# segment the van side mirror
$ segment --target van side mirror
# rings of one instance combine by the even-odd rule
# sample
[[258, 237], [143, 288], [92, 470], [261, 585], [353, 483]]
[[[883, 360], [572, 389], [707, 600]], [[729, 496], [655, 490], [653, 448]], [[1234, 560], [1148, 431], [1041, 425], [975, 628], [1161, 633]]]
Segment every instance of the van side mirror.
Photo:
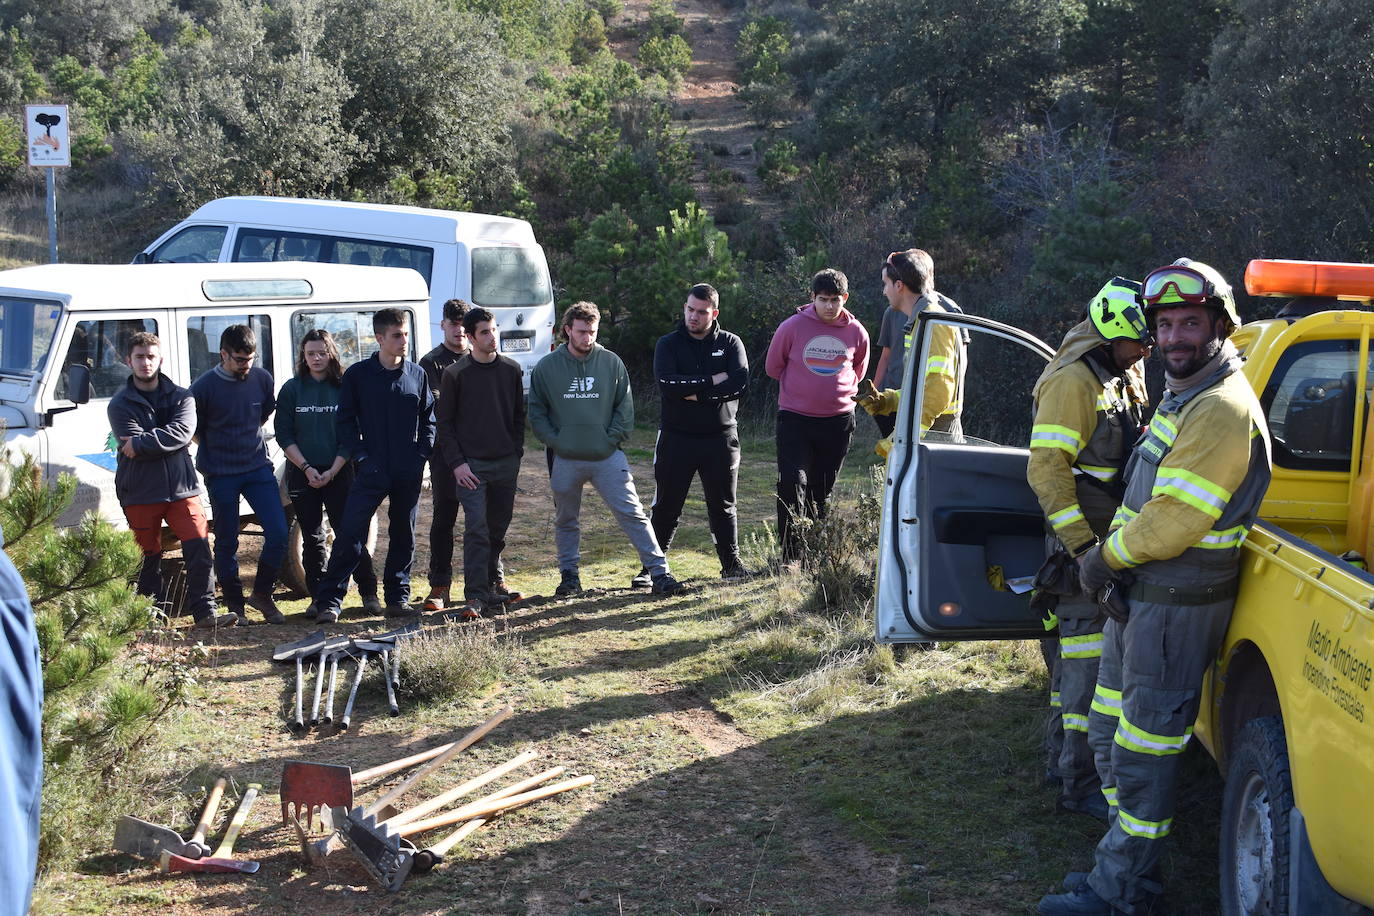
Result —
[[85, 364], [73, 363], [67, 367], [67, 384], [68, 397], [74, 404], [87, 404], [91, 398], [92, 392], [91, 370]]
[[150, 263], [150, 255], [145, 251], [141, 251], [135, 255], [131, 263], [136, 264], [145, 264]]

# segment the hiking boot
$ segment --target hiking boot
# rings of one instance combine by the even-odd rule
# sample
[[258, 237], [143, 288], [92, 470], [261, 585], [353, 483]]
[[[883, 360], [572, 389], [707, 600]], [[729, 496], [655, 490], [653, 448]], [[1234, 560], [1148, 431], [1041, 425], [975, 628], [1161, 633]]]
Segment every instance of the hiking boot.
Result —
[[665, 572], [652, 580], [652, 594], [656, 596], [671, 596], [684, 593], [687, 589], [670, 574]]
[[1095, 892], [1085, 882], [1077, 886], [1071, 893], [1044, 896], [1037, 905], [1037, 912], [1049, 916], [1114, 916], [1118, 911]]
[[231, 627], [237, 625], [239, 619], [237, 615], [231, 612], [227, 612], [222, 614], [211, 614], [196, 620], [192, 626], [196, 629], [213, 629], [225, 627]]
[[307, 620], [316, 620], [318, 616], [319, 610], [315, 602], [312, 600], [304, 611], [304, 615]]
[[641, 570], [630, 580], [630, 588], [650, 588], [652, 585], [652, 578], [649, 571], [646, 567], [641, 567]]
[[483, 604], [481, 600], [474, 598], [466, 601], [461, 608], [458, 615], [460, 620], [465, 621], [473, 621], [482, 619]]
[[555, 595], [559, 597], [567, 597], [579, 595], [582, 591], [582, 587], [577, 569], [566, 569], [561, 571], [561, 580], [555, 591]]
[[375, 594], [363, 596], [363, 608], [369, 615], [377, 615], [384, 613], [384, 609], [381, 599]]
[[411, 605], [405, 602], [388, 602], [385, 607], [385, 616], [390, 617], [413, 618], [422, 616], [422, 610]]
[[1079, 799], [1072, 799], [1060, 796], [1056, 806], [1058, 810], [1082, 814], [1089, 816], [1104, 822], [1109, 822], [1109, 807], [1105, 799], [1099, 791]]
[[286, 624], [286, 617], [276, 605], [271, 595], [254, 592], [245, 601], [246, 607], [251, 607], [261, 612], [265, 621], [270, 624]]
[[441, 612], [448, 606], [449, 600], [449, 588], [433, 588], [425, 599], [423, 605], [423, 610], [429, 612]]
[[521, 601], [525, 598], [522, 593], [508, 589], [504, 581], [497, 581], [491, 586], [490, 591], [493, 600], [498, 601], [502, 604], [508, 605]]
[[755, 573], [746, 568], [738, 559], [736, 559], [722, 568], [721, 574], [721, 578], [726, 581], [741, 581], [750, 579], [754, 577]]
[[318, 611], [316, 618], [316, 623], [327, 624], [331, 624], [337, 622], [340, 617], [340, 611], [336, 608], [327, 608]]

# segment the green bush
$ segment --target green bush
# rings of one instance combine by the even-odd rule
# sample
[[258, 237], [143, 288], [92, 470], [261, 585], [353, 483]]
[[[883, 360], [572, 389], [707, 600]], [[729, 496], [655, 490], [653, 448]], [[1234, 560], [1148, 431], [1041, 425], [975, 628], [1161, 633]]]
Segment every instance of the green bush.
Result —
[[651, 0], [649, 7], [649, 13], [645, 33], [649, 37], [658, 37], [662, 38], [683, 33], [685, 29], [685, 23], [676, 13], [673, 0]]
[[[519, 671], [523, 654], [518, 640], [496, 634], [489, 629], [457, 624], [450, 624], [438, 629], [426, 629], [423, 635], [404, 642], [400, 650], [400, 678], [397, 697], [419, 703], [431, 703], [476, 696], [494, 684], [510, 677]], [[372, 668], [371, 680], [374, 689], [385, 691], [380, 665]]]
[[779, 191], [788, 183], [797, 177], [800, 171], [796, 162], [797, 146], [789, 140], [779, 140], [768, 145], [764, 151], [757, 172], [759, 177], [770, 190]]
[[639, 49], [639, 60], [646, 71], [661, 75], [676, 85], [690, 68], [692, 61], [691, 48], [681, 35], [673, 34], [666, 37], [655, 36], [647, 39]]
[[791, 28], [782, 20], [769, 15], [748, 23], [741, 31], [737, 44], [737, 53], [741, 69], [741, 80], [742, 84], [759, 83], [776, 83], [784, 77], [783, 69], [791, 48]]

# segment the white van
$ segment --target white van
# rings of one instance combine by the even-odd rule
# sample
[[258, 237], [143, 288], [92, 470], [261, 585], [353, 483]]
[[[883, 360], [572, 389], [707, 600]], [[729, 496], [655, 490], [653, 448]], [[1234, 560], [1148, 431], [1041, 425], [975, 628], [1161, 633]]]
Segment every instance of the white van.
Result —
[[[428, 308], [428, 290], [419, 275], [376, 267], [297, 263], [257, 264], [95, 265], [46, 265], [0, 271], [0, 420], [6, 425], [5, 445], [35, 456], [48, 478], [67, 471], [79, 480], [74, 503], [58, 524], [73, 525], [89, 510], [124, 528], [126, 524], [114, 492], [115, 455], [106, 413], [109, 400], [131, 375], [124, 358], [128, 337], [141, 331], [156, 333], [161, 340], [165, 374], [184, 387], [219, 363], [219, 334], [233, 323], [253, 326], [259, 341], [259, 365], [274, 375], [278, 389], [292, 373], [300, 340], [311, 328], [327, 328], [338, 342], [344, 367], [377, 351], [371, 316], [380, 308], [401, 307], [412, 315], [412, 359], [428, 347], [427, 325], [421, 320]], [[305, 586], [299, 564], [299, 535], [294, 526], [284, 583], [298, 591]], [[270, 449], [280, 481], [284, 459], [275, 447]]]
[[545, 254], [526, 220], [465, 212], [349, 202], [266, 197], [229, 197], [207, 202], [136, 256], [135, 263], [312, 261], [410, 268], [424, 277], [430, 291], [430, 337], [437, 342], [443, 338], [438, 328], [444, 301], [458, 297], [492, 311], [499, 328], [499, 351], [522, 364], [526, 391], [534, 364], [553, 348], [555, 318], [553, 292]]

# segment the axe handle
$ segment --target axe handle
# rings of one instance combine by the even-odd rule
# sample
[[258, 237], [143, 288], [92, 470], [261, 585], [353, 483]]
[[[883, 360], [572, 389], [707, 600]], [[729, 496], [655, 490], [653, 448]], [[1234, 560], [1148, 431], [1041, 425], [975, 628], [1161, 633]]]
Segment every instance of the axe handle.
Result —
[[298, 731], [304, 729], [303, 695], [303, 659], [298, 655], [295, 660], [296, 670], [295, 705], [294, 719], [292, 725], [293, 729]]
[[535, 759], [539, 755], [532, 751], [527, 751], [508, 761], [483, 773], [424, 803], [407, 810], [388, 820], [388, 825], [397, 826], [417, 820], [448, 805], [453, 801], [497, 779]]
[[249, 783], [240, 801], [219, 845], [210, 856], [214, 858], [227, 858], [231, 856], [234, 844], [247, 820], [250, 811], [258, 796], [261, 786], [256, 783]]
[[335, 695], [339, 653], [331, 653], [329, 660], [329, 668], [328, 697], [322, 722], [326, 724], [332, 724], [333, 720], [334, 703]]
[[492, 814], [523, 805], [554, 795], [586, 786], [594, 783], [594, 776], [586, 775], [529, 791], [515, 794], [505, 793], [495, 793], [488, 798], [476, 801], [428, 819], [415, 822], [401, 827], [398, 832], [403, 836], [423, 833], [433, 829]]
[[206, 800], [201, 816], [187, 845], [194, 844], [205, 849], [204, 842], [206, 836], [218, 810], [223, 794], [227, 785], [227, 777], [221, 776], [215, 782]]
[[390, 671], [390, 657], [394, 650], [389, 651], [391, 652], [383, 653], [381, 661], [383, 678], [385, 682], [390, 714], [393, 716], [399, 715], [399, 708], [396, 697], [395, 688]]
[[370, 780], [386, 776], [419, 763], [431, 760], [453, 747], [456, 742], [451, 742], [418, 753], [353, 774], [351, 778], [355, 786]]
[[341, 722], [341, 727], [344, 731], [349, 727], [358, 689], [363, 677], [364, 670], [368, 657], [366, 653], [362, 653], [358, 656], [356, 673], [350, 691], [349, 696]]
[[319, 724], [325, 664], [326, 649], [322, 649], [318, 657], [310, 725], [314, 726]]
[[480, 739], [497, 725], [513, 713], [512, 707], [506, 705], [485, 722], [478, 726], [438, 755], [424, 767], [412, 775], [368, 806], [365, 813], [371, 815], [401, 796], [415, 784], [441, 767], [450, 759]]

